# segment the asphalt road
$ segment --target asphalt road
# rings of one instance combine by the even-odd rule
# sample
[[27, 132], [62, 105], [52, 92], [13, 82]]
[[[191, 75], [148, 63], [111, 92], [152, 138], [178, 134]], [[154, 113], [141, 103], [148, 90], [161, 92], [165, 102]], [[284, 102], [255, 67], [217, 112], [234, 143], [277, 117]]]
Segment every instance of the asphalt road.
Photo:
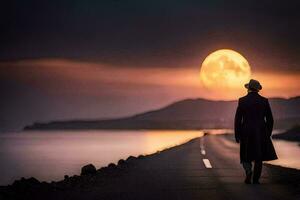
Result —
[[[203, 169], [213, 175], [211, 181], [215, 183], [211, 185], [220, 186], [219, 193], [223, 195], [226, 199], [244, 199], [242, 200], [251, 199], [300, 199], [300, 184], [298, 181], [298, 186], [289, 183], [294, 180], [287, 180], [292, 178], [296, 175], [299, 181], [299, 172], [286, 170], [283, 168], [275, 168], [269, 165], [264, 165], [261, 181], [261, 185], [247, 185], [243, 183], [244, 177], [244, 172], [239, 162], [239, 145], [229, 140], [222, 136], [208, 136], [200, 139], [200, 143], [204, 143], [204, 147], [206, 150], [206, 155], [201, 155], [211, 161], [212, 169]], [[217, 196], [213, 198], [217, 198]]]
[[[244, 172], [239, 162], [239, 145], [227, 139], [233, 136], [217, 136], [212, 135], [196, 139], [186, 144], [168, 150], [158, 155], [151, 156], [139, 163], [137, 169], [144, 171], [144, 175], [137, 179], [137, 184], [145, 185], [140, 190], [136, 192], [137, 196], [149, 199], [207, 199], [211, 200], [218, 199], [241, 199], [245, 200], [274, 199], [300, 199], [300, 171], [268, 165], [264, 165], [260, 185], [248, 185], [244, 184]], [[129, 194], [129, 198], [135, 196], [134, 191], [132, 196]]]

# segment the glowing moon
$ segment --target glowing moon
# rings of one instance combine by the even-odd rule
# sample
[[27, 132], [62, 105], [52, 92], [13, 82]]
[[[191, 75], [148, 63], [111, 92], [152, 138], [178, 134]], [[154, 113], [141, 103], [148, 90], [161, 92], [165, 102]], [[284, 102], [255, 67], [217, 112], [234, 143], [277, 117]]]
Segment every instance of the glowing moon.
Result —
[[248, 62], [242, 55], [235, 51], [228, 49], [222, 49], [214, 52], [208, 55], [203, 62], [201, 67], [200, 74], [200, 79], [203, 83], [206, 88], [214, 90], [215, 89], [233, 89], [242, 88], [245, 83], [248, 82], [251, 74], [250, 66]]

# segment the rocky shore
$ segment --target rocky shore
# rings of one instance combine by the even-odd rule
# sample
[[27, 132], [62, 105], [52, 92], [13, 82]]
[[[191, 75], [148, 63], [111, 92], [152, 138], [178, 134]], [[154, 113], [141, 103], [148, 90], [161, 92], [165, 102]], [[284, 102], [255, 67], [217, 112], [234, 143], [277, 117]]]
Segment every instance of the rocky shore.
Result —
[[106, 199], [115, 199], [115, 194], [119, 198], [118, 194], [113, 192], [120, 190], [120, 187], [127, 187], [128, 185], [124, 183], [124, 186], [120, 181], [128, 181], [132, 184], [134, 184], [135, 180], [139, 177], [141, 172], [140, 169], [143, 164], [143, 160], [152, 159], [150, 158], [156, 157], [161, 153], [169, 149], [157, 152], [154, 154], [148, 155], [130, 156], [126, 159], [120, 159], [116, 164], [112, 163], [97, 170], [93, 164], [84, 165], [81, 169], [81, 174], [71, 176], [65, 175], [63, 180], [59, 181], [45, 182], [46, 181], [41, 182], [34, 177], [28, 178], [22, 178], [13, 182], [13, 184], [6, 186], [0, 186], [0, 200], [21, 199], [27, 200], [36, 199], [67, 199], [72, 196], [72, 199], [85, 199], [85, 197], [89, 197], [100, 196]]
[[26, 179], [27, 178], [22, 178], [19, 180], [14, 181], [12, 185], [5, 186], [1, 186], [0, 191], [0, 199], [64, 199], [70, 195], [74, 198], [83, 199], [83, 196], [78, 196], [74, 194], [84, 192], [93, 191], [97, 187], [101, 187], [101, 190], [99, 191], [104, 193], [113, 190], [113, 184], [120, 179], [125, 175], [133, 171], [138, 166], [139, 162], [143, 159], [148, 159], [154, 155], [145, 156], [141, 155], [137, 157], [129, 156], [126, 160], [120, 159], [117, 164], [111, 163], [107, 166], [101, 168], [97, 170], [93, 164], [89, 164], [82, 167], [80, 175], [75, 175], [71, 176], [65, 175], [64, 180], [59, 181], [55, 182], [53, 181], [49, 183], [47, 182], [41, 182], [33, 177]]

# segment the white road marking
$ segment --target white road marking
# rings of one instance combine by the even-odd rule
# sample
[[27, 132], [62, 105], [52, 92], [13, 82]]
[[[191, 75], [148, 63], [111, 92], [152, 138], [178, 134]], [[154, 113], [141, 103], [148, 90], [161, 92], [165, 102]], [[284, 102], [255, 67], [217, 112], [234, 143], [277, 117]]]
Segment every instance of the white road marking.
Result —
[[202, 155], [206, 155], [206, 151], [203, 149], [201, 149], [201, 153]]
[[212, 168], [212, 166], [209, 160], [207, 159], [203, 159], [203, 162], [206, 168]]
[[204, 138], [201, 138], [200, 141], [200, 148], [203, 149], [204, 149]]
[[200, 141], [200, 147], [201, 153], [202, 155], [206, 155], [205, 147], [204, 146], [204, 138], [201, 138]]

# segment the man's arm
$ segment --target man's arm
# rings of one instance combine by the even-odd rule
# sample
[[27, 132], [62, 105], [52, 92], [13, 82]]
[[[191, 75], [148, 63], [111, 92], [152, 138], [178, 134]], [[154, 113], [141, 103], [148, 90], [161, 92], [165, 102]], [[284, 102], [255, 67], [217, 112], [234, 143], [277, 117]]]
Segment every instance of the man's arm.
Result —
[[274, 122], [272, 113], [270, 105], [268, 100], [267, 99], [266, 114], [266, 124], [267, 132], [268, 136], [271, 136], [273, 128], [273, 126]]
[[235, 116], [234, 124], [235, 138], [237, 143], [239, 143], [240, 139], [241, 128], [242, 122], [242, 113], [240, 103], [240, 99], [238, 102], [238, 105]]

